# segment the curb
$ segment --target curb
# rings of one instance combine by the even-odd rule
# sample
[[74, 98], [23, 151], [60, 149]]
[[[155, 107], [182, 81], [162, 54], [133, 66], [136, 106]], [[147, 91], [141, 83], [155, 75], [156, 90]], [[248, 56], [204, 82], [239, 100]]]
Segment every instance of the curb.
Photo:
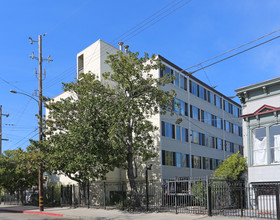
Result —
[[5, 209], [1, 209], [0, 207], [0, 212], [3, 211], [7, 212], [22, 213], [36, 214], [45, 215], [58, 216], [63, 217], [63, 214], [50, 213], [46, 212], [32, 211], [27, 211], [17, 210]]

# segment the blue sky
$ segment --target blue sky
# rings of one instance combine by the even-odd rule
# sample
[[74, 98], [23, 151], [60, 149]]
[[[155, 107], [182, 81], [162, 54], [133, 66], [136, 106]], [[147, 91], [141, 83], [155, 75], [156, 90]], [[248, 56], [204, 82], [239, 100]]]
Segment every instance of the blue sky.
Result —
[[[25, 148], [29, 143], [28, 138], [38, 139], [38, 123], [35, 115], [38, 111], [37, 103], [26, 96], [9, 93], [10, 89], [27, 92], [30, 96], [38, 87], [38, 81], [34, 73], [35, 68], [38, 68], [38, 62], [29, 58], [33, 51], [38, 55], [38, 47], [35, 42], [32, 46], [29, 42], [28, 37], [37, 40], [39, 34], [48, 33], [43, 39], [43, 55], [46, 59], [49, 54], [54, 61], [50, 63], [44, 62], [43, 67], [46, 71], [46, 77], [43, 83], [44, 95], [53, 97], [62, 92], [61, 83], [73, 80], [76, 74], [76, 54], [97, 40], [101, 39], [116, 46], [120, 39], [129, 45], [132, 51], [138, 51], [142, 54], [145, 52], [159, 54], [184, 69], [271, 32], [280, 28], [280, 2], [276, 0], [191, 0], [133, 0], [122, 0], [118, 1], [110, 0], [50, 0], [46, 1], [24, 0], [1, 1], [0, 14], [1, 27], [0, 44], [1, 53], [0, 58], [0, 104], [3, 108], [3, 113], [11, 115], [7, 118], [3, 116], [3, 137], [10, 141], [3, 141], [3, 151], [20, 147]], [[234, 89], [273, 78], [278, 77], [280, 73], [280, 38], [260, 47], [198, 72], [194, 76], [209, 84], [229, 97], [235, 95]], [[166, 13], [157, 18], [139, 30], [142, 32], [124, 39], [120, 36], [167, 5], [169, 6], [161, 11]], [[267, 40], [280, 34], [279, 32], [260, 41]], [[159, 18], [165, 16], [161, 20], [154, 24]], [[233, 99], [238, 102], [237, 98]]]

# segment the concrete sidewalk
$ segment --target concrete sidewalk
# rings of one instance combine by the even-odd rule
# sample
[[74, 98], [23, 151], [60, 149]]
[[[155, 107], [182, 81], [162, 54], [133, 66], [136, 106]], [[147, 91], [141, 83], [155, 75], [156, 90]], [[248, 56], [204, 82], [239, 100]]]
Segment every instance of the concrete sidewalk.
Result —
[[91, 208], [90, 209], [86, 208], [76, 208], [62, 207], [64, 208], [57, 207], [53, 208], [45, 207], [44, 212], [39, 212], [38, 207], [30, 206], [6, 205], [0, 205], [0, 212], [16, 212], [29, 213], [49, 215], [61, 216], [61, 218], [65, 217], [77, 219], [83, 219], [106, 220], [144, 220], [142, 219], [149, 220], [168, 220], [172, 219], [181, 220], [192, 220], [196, 219], [215, 220], [221, 220], [225, 219], [232, 220], [241, 220], [239, 219], [246, 220], [252, 220], [252, 218], [229, 217], [225, 216], [218, 216], [210, 217], [202, 215], [198, 215], [182, 213], [176, 215], [175, 213], [161, 213], [151, 212], [153, 213], [145, 212], [132, 212], [117, 210], [116, 209], [112, 210], [97, 209]]

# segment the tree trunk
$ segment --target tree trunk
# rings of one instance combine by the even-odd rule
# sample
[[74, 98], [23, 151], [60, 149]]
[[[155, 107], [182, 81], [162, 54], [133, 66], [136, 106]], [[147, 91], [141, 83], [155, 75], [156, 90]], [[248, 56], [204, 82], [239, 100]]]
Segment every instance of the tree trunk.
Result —
[[128, 166], [128, 168], [127, 172], [130, 185], [131, 189], [131, 204], [133, 208], [140, 207], [141, 203], [140, 202], [139, 194], [138, 193], [136, 184], [135, 179], [133, 163], [133, 157], [132, 153], [128, 153], [127, 158]]

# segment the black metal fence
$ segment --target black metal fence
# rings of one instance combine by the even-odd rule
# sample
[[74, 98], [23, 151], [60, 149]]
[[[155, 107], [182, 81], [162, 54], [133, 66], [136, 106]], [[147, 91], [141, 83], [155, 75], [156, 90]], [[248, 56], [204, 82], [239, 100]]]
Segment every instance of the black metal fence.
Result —
[[[3, 200], [4, 204], [9, 205], [27, 205], [38, 206], [39, 204], [39, 194], [38, 187], [33, 187], [32, 189], [28, 189], [6, 190], [4, 191]], [[51, 186], [49, 187], [44, 187], [44, 205], [47, 206], [55, 207], [56, 206], [60, 206], [60, 187], [55, 186]]]
[[[243, 182], [230, 182], [226, 180], [209, 178], [178, 178], [166, 180], [162, 183], [153, 181], [147, 182], [137, 182], [137, 189], [139, 196], [142, 210], [181, 213], [188, 213], [208, 215], [242, 216], [255, 218], [280, 219], [279, 188], [279, 184], [268, 184], [248, 185]], [[109, 209], [116, 208], [122, 209], [131, 208], [131, 190], [128, 182], [96, 182], [90, 185], [85, 184], [51, 187], [44, 189], [44, 204], [47, 206], [91, 207]], [[38, 205], [38, 199], [32, 199], [32, 196], [38, 198], [38, 191], [34, 188], [32, 193], [28, 190], [23, 191], [5, 192], [4, 199], [5, 204], [27, 204]]]

